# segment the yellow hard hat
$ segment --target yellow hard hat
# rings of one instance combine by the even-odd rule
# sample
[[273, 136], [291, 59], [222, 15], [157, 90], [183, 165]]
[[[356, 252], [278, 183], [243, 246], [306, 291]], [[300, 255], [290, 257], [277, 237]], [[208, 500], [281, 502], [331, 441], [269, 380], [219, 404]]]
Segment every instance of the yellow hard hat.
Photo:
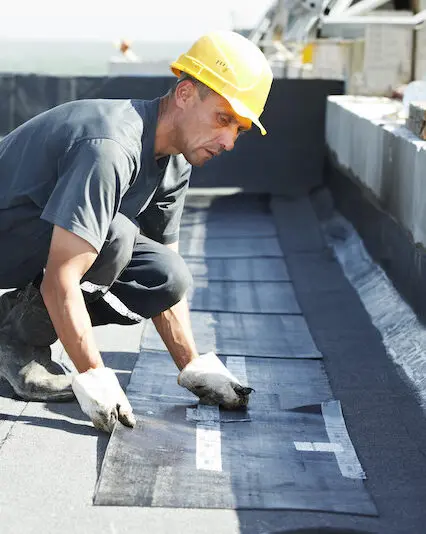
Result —
[[260, 50], [254, 43], [237, 33], [229, 31], [216, 31], [201, 37], [192, 45], [190, 49], [171, 64], [171, 70], [177, 76], [184, 72], [195, 78], [226, 99], [238, 115], [249, 119], [259, 127], [263, 135], [267, 133], [259, 120], [269, 93], [273, 77], [268, 61]]

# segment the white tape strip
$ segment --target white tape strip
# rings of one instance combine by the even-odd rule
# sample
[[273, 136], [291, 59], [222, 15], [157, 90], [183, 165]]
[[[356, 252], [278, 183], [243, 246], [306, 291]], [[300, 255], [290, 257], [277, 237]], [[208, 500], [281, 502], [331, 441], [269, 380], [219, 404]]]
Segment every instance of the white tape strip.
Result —
[[321, 405], [325, 426], [330, 442], [336, 444], [340, 444], [343, 450], [335, 451], [336, 459], [343, 477], [354, 479], [365, 479], [366, 477], [358, 458], [347, 431], [339, 401], [326, 402]]
[[333, 453], [342, 452], [343, 448], [340, 443], [316, 442], [296, 442], [295, 440], [294, 444], [296, 449], [300, 451], [311, 452], [328, 452]]
[[[217, 406], [198, 405], [197, 409], [187, 409], [186, 418], [190, 421], [197, 421], [196, 432], [196, 467], [201, 470], [218, 471], [222, 471], [221, 439], [220, 412]], [[245, 361], [245, 357], [228, 357], [226, 361], [226, 365], [230, 372], [236, 376], [244, 386], [247, 384], [247, 378]]]
[[196, 432], [196, 468], [201, 470], [218, 471], [222, 471], [221, 442], [221, 437], [219, 407], [213, 406], [209, 406], [199, 405], [197, 411], [197, 417], [198, 421], [203, 421], [197, 423]]

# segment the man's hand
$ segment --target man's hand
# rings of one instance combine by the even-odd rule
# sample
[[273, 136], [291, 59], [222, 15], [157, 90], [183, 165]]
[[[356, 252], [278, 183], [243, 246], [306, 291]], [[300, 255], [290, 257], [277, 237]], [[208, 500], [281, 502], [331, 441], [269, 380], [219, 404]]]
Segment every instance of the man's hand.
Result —
[[200, 398], [201, 403], [212, 405], [218, 404], [227, 409], [234, 409], [246, 407], [249, 399], [249, 395], [254, 389], [242, 386], [238, 379], [226, 368], [220, 360], [213, 352], [209, 352], [194, 359], [181, 371], [178, 377], [178, 384], [186, 388], [196, 395]]
[[91, 369], [74, 377], [72, 385], [73, 390], [82, 410], [92, 421], [95, 427], [106, 432], [111, 433], [117, 420], [129, 427], [134, 427], [136, 422], [129, 402], [117, 379], [113, 370], [109, 368], [99, 368], [95, 369]]

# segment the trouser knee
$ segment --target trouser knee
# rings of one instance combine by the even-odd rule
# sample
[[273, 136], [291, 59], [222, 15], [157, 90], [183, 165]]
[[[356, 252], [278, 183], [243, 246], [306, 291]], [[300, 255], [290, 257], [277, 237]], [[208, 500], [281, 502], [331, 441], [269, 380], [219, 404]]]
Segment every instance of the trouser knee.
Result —
[[139, 230], [136, 224], [125, 216], [118, 212], [111, 223], [105, 242], [99, 254], [91, 267], [84, 276], [82, 282], [88, 281], [99, 286], [110, 287], [129, 263], [131, 259], [135, 243]]
[[118, 307], [106, 297], [92, 300], [88, 308], [92, 319], [92, 323], [97, 325], [113, 323], [120, 324], [133, 324], [143, 318], [153, 318], [178, 303], [184, 296], [192, 282], [192, 276], [182, 257], [166, 246], [158, 243], [144, 236], [139, 236], [133, 252], [132, 260], [112, 286], [108, 292], [119, 300], [126, 307]]
[[165, 282], [159, 290], [159, 302], [161, 302], [161, 308], [160, 312], [170, 308], [182, 300], [193, 281], [192, 276], [184, 260], [180, 255], [167, 248], [168, 252], [167, 254], [162, 260], [161, 270], [165, 276]]

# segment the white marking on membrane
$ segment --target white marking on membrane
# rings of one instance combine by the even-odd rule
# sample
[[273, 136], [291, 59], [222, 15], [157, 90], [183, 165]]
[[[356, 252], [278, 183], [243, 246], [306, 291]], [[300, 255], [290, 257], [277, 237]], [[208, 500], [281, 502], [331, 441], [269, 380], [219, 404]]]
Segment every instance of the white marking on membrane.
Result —
[[196, 468], [200, 470], [218, 471], [222, 471], [221, 442], [220, 417], [218, 406], [211, 406], [199, 405], [197, 411], [197, 420], [199, 421], [196, 426]]
[[295, 440], [294, 444], [297, 450], [301, 451], [312, 452], [329, 452], [333, 453], [342, 452], [343, 448], [340, 443], [318, 442], [296, 442]]
[[335, 452], [337, 462], [342, 475], [347, 478], [356, 479], [365, 479], [366, 477], [351, 441], [346, 427], [341, 408], [340, 402], [336, 401], [332, 401], [322, 403], [321, 408], [326, 430], [331, 443], [339, 443], [343, 450]]
[[[195, 409], [187, 409], [186, 415], [187, 421], [196, 421], [196, 467], [201, 470], [218, 471], [222, 471], [221, 439], [220, 412], [217, 406], [200, 405]], [[228, 370], [238, 378], [243, 385], [247, 385], [247, 378], [245, 361], [245, 357], [228, 357], [226, 363]]]

